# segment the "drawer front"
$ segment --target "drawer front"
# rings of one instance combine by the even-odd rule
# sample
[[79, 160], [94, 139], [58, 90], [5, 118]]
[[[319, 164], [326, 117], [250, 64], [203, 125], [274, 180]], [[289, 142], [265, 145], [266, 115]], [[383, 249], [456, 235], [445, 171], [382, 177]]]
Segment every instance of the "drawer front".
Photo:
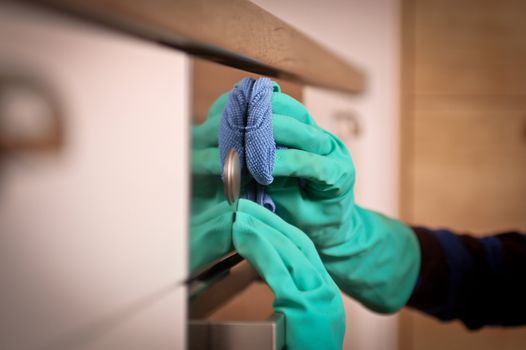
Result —
[[[184, 343], [186, 309], [185, 288], [181, 286], [187, 272], [189, 114], [188, 101], [188, 59], [186, 55], [152, 43], [145, 42], [38, 9], [3, 2], [0, 6], [0, 78], [7, 76], [23, 82], [22, 89], [35, 86], [56, 104], [60, 113], [53, 121], [61, 131], [54, 147], [15, 148], [1, 152], [0, 203], [0, 349], [47, 348], [163, 348], [159, 345], [181, 348]], [[15, 88], [9, 98], [25, 108], [32, 104], [24, 102], [25, 95]], [[9, 122], [20, 122], [20, 117], [5, 114], [1, 115]], [[29, 130], [42, 121], [21, 125]], [[37, 113], [20, 111], [11, 113]]]

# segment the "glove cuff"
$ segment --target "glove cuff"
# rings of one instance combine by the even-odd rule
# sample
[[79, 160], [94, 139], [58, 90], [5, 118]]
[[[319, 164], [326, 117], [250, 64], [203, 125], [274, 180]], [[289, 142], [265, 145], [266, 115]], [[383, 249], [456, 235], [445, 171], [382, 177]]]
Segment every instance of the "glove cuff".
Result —
[[352, 233], [348, 235], [348, 239], [339, 245], [320, 249], [320, 255], [327, 269], [337, 284], [343, 291], [359, 301], [371, 310], [381, 313], [395, 313], [406, 304], [410, 297], [416, 283], [419, 273], [421, 256], [418, 241], [413, 231], [406, 225], [401, 222], [378, 213], [355, 206], [353, 213]]

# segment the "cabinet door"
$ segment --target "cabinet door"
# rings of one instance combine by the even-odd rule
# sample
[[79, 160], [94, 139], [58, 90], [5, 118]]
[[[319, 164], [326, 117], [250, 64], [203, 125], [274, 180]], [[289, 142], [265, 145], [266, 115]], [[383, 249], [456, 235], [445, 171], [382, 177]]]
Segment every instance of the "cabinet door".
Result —
[[[526, 231], [526, 70], [524, 63], [526, 57], [525, 42], [526, 23], [523, 18], [526, 8], [525, 1], [463, 1], [441, 0], [409, 1], [404, 2], [403, 25], [403, 38], [405, 45], [403, 56], [405, 70], [403, 75], [405, 102], [403, 117], [404, 166], [402, 206], [405, 218], [414, 224], [451, 228], [460, 232], [469, 232], [480, 235], [515, 229]], [[401, 330], [401, 349], [419, 349], [524, 349], [526, 342], [526, 328], [487, 327], [475, 332], [467, 330], [460, 322], [443, 323], [419, 313], [407, 310], [404, 314]]]
[[[55, 118], [62, 135], [54, 147], [38, 149], [15, 148], [1, 152], [0, 203], [0, 349], [72, 349], [81, 348], [106, 349], [185, 348], [186, 289], [183, 284], [187, 271], [188, 159], [188, 131], [189, 121], [187, 56], [155, 44], [141, 41], [44, 10], [4, 2], [0, 6], [0, 74], [25, 81], [22, 90], [33, 84], [46, 88], [59, 107], [60, 115]], [[7, 89], [13, 90], [2, 103], [12, 105], [9, 110], [14, 116], [2, 114], [3, 122], [19, 122], [16, 112], [32, 121], [23, 125], [27, 134], [42, 121], [23, 91], [6, 83]]]

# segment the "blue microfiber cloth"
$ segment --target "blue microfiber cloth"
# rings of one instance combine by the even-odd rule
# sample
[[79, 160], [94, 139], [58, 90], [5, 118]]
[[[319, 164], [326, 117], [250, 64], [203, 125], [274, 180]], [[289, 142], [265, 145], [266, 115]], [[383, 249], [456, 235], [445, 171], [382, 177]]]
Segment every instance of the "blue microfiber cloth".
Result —
[[272, 170], [274, 166], [276, 145], [273, 137], [272, 126], [272, 95], [274, 87], [273, 82], [268, 78], [255, 79], [251, 78], [243, 78], [229, 94], [228, 102], [221, 118], [218, 139], [222, 167], [229, 150], [233, 147], [238, 153], [243, 174], [249, 173], [257, 183], [247, 186], [247, 192], [243, 197], [254, 201], [273, 211], [276, 209], [271, 197], [266, 193], [263, 185], [267, 185], [273, 182]]

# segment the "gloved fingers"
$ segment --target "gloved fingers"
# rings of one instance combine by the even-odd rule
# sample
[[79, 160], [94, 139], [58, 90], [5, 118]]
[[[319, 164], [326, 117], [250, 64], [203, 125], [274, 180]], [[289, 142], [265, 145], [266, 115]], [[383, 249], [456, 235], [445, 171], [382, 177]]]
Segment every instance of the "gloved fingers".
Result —
[[354, 185], [355, 175], [354, 167], [351, 158], [345, 159], [338, 159], [331, 157], [320, 156], [316, 154], [294, 149], [277, 149], [276, 154], [275, 163], [273, 173], [274, 177], [295, 177], [309, 180], [310, 184], [315, 190], [337, 192], [332, 194], [340, 194], [348, 190]]
[[317, 244], [322, 243], [324, 247], [336, 245], [349, 237], [353, 232], [346, 229], [342, 222], [351, 225], [352, 219], [352, 211], [342, 211], [340, 207], [348, 205], [353, 201], [353, 197], [345, 198], [338, 198], [327, 196], [327, 199], [320, 201], [319, 195], [311, 196], [300, 193], [301, 189], [296, 189], [297, 193], [292, 195], [288, 195], [268, 190], [274, 201], [277, 214], [284, 220], [294, 225], [299, 227], [302, 231], [307, 233], [309, 238]]
[[302, 123], [310, 125], [316, 125], [316, 123], [306, 108], [303, 104], [292, 97], [283, 93], [274, 93], [272, 99], [272, 109], [273, 113], [283, 115], [289, 116], [297, 120]]
[[[291, 349], [341, 349], [345, 327], [345, 316], [340, 292], [318, 257], [314, 245], [305, 243], [305, 234], [293, 226], [288, 224], [269, 211], [244, 200], [240, 200], [233, 230], [234, 245], [239, 253], [246, 258], [264, 279], [273, 291], [275, 296], [273, 306], [276, 311], [284, 313], [287, 331], [286, 338], [286, 348]], [[313, 255], [318, 259], [308, 258]]]
[[267, 209], [256, 203], [248, 200], [241, 199], [238, 204], [237, 208], [237, 212], [246, 213], [263, 224], [278, 231], [295, 245], [310, 262], [315, 268], [324, 270], [323, 263], [320, 258], [312, 241], [305, 233], [298, 228], [288, 223], [279, 216], [271, 212]]
[[326, 155], [330, 153], [338, 146], [333, 140], [334, 136], [314, 125], [308, 125], [292, 117], [278, 114], [273, 114], [273, 134], [276, 144], [306, 151], [322, 155]]
[[203, 149], [192, 149], [191, 159], [192, 173], [194, 175], [222, 175], [222, 170], [220, 160], [220, 152], [218, 148], [205, 148]]
[[225, 201], [197, 215], [192, 215], [190, 237], [190, 270], [194, 271], [218, 259], [233, 250], [232, 237], [231, 233], [233, 221], [233, 213], [230, 205]]
[[[315, 267], [300, 248], [288, 237], [282, 233], [295, 227], [288, 225], [280, 225], [280, 227], [272, 227], [251, 215], [243, 212], [237, 211], [233, 231], [233, 239], [235, 248], [243, 257], [247, 259], [274, 291], [276, 298], [291, 300], [301, 292], [306, 292], [322, 288], [326, 283], [319, 271], [325, 271], [322, 265]], [[315, 252], [314, 245], [310, 249]], [[267, 210], [268, 214], [276, 215]]]

